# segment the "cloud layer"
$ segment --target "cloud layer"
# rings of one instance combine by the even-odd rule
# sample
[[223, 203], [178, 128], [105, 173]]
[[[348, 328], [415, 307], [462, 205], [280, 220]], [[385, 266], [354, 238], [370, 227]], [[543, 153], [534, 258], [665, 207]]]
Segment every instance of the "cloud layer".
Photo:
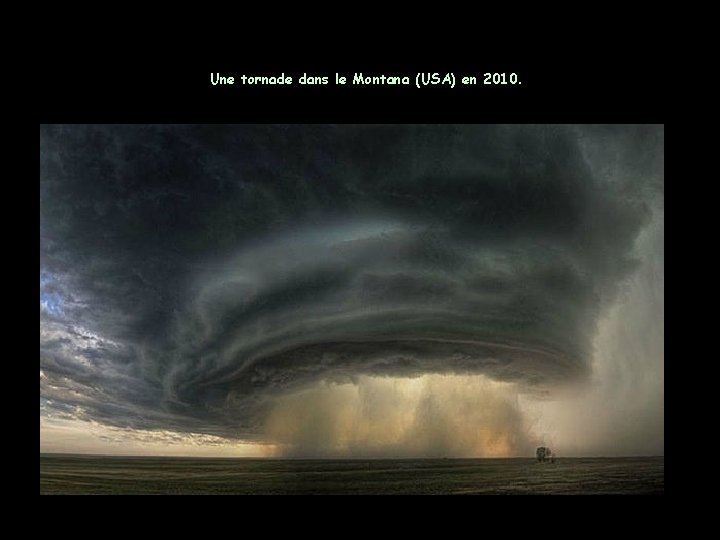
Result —
[[91, 420], [120, 428], [173, 431], [252, 440], [282, 437], [268, 428], [268, 418], [288, 397], [320, 381], [348, 384], [369, 376], [417, 377], [426, 374], [478, 374], [540, 394], [589, 377], [598, 317], [615, 299], [618, 287], [636, 268], [634, 241], [663, 199], [663, 127], [645, 126], [61, 126], [41, 126], [41, 226], [40, 323], [41, 413]]

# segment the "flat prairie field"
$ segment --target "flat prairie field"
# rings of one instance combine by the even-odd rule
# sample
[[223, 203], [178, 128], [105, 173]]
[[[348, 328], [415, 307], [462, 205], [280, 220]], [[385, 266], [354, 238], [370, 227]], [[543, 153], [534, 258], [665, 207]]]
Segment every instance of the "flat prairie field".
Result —
[[40, 494], [351, 494], [664, 494], [664, 458], [564, 458], [552, 463], [539, 463], [532, 459], [434, 459], [312, 460], [205, 458], [176, 458], [49, 455], [40, 455]]

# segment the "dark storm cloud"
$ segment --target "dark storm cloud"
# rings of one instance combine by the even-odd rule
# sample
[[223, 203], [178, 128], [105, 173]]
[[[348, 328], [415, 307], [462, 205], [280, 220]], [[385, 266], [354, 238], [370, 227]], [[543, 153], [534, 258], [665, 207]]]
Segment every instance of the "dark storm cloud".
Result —
[[587, 375], [597, 317], [623, 278], [633, 272], [633, 241], [651, 216], [650, 202], [662, 194], [663, 127], [455, 126], [45, 126], [41, 128], [41, 394], [53, 407], [115, 426], [184, 431], [251, 438], [256, 434], [269, 397], [318, 379], [347, 380], [366, 374], [480, 373], [537, 388], [580, 379]]

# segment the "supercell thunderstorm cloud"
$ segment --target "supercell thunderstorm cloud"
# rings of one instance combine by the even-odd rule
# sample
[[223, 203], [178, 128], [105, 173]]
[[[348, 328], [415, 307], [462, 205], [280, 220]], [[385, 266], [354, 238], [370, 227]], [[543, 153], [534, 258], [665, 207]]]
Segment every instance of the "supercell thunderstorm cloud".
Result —
[[[284, 455], [521, 455], [546, 435], [580, 451], [607, 450], [604, 445], [585, 447], [575, 439], [593, 441], [615, 431], [629, 434], [635, 427], [612, 425], [628, 409], [647, 428], [641, 445], [626, 441], [620, 451], [662, 453], [662, 244], [664, 127], [660, 126], [377, 126], [317, 125], [295, 126], [109, 126], [53, 125], [40, 128], [40, 390], [41, 446], [51, 447], [53, 431], [62, 422], [93, 426], [122, 440], [158, 439], [221, 447], [238, 443], [272, 447]], [[547, 403], [576, 392], [599, 410], [603, 431], [594, 439]], [[630, 380], [644, 381], [642, 406], [631, 395], [607, 390]], [[626, 332], [612, 334], [608, 317], [615, 312]], [[617, 304], [634, 294], [640, 299], [618, 316]], [[655, 277], [633, 287], [638, 275]]]

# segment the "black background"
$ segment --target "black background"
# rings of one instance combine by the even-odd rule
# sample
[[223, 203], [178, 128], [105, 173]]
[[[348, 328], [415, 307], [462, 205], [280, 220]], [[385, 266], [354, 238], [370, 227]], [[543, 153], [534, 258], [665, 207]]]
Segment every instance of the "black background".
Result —
[[[349, 55], [329, 45], [321, 52], [299, 54], [290, 43], [280, 52], [266, 52], [261, 42], [219, 48], [163, 42], [151, 47], [110, 47], [82, 39], [45, 48], [39, 62], [39, 123], [307, 123], [666, 123], [667, 88], [666, 56], [657, 46], [591, 49], [578, 37], [550, 48], [538, 42], [516, 47], [460, 47], [425, 56], [408, 43], [394, 52], [369, 50]], [[655, 504], [633, 498], [606, 498], [601, 506], [593, 497], [556, 499], [512, 497], [508, 500], [415, 498], [398, 502], [370, 501], [366, 497], [320, 502], [260, 498], [218, 502], [217, 498], [186, 497], [169, 501], [164, 497], [119, 502], [117, 497], [81, 497], [81, 507], [74, 501], [43, 498], [43, 516], [52, 508], [57, 520], [88, 526], [83, 515], [102, 509], [113, 522], [129, 520], [125, 525], [154, 533], [140, 523], [146, 518], [159, 527], [154, 534], [182, 524], [187, 519], [231, 521], [237, 533], [251, 533], [257, 523], [265, 533], [276, 532], [276, 524], [263, 515], [277, 516], [281, 524], [298, 532], [320, 527], [343, 534], [327, 519], [331, 511], [355, 533], [375, 522], [376, 532], [408, 529], [433, 523], [444, 535], [455, 534], [469, 526], [473, 535], [498, 529], [511, 536], [524, 521], [531, 534], [550, 535], [567, 528], [586, 533], [603, 524], [617, 523], [617, 532], [633, 532], [618, 522], [628, 519], [639, 525], [662, 521]], [[518, 73], [523, 85], [415, 88], [414, 77], [417, 71], [476, 75], [481, 82], [484, 72]], [[209, 77], [213, 71], [228, 75], [292, 75], [292, 86], [211, 86]], [[371, 75], [409, 75], [411, 86], [336, 86], [333, 82], [336, 71], [350, 79], [355, 72]], [[327, 86], [301, 86], [296, 81], [304, 73], [330, 77]], [[666, 478], [666, 493], [674, 493], [672, 467]], [[283, 517], [292, 508], [293, 519]], [[36, 494], [34, 481], [27, 484]], [[578, 527], [573, 516], [584, 522]]]
[[[111, 50], [93, 51], [86, 46], [48, 51], [40, 71], [43, 91], [40, 100], [40, 123], [72, 122], [121, 123], [299, 123], [435, 123], [664, 123], [663, 104], [666, 93], [666, 75], [659, 54], [636, 53], [626, 50], [585, 51], [582, 42], [563, 48], [530, 47], [526, 50], [486, 49], [455, 51], [420, 58], [374, 53], [348, 56], [329, 52], [307, 55], [249, 53], [238, 46], [237, 54], [220, 54], [207, 48], [178, 49], [170, 47], [134, 52]], [[354, 72], [370, 75], [409, 75], [411, 85], [352, 85]], [[454, 73], [458, 80], [454, 89], [444, 85], [415, 87], [416, 73]], [[249, 85], [236, 82], [240, 75], [276, 76], [282, 73], [294, 77], [291, 85]], [[517, 73], [522, 85], [483, 85], [482, 73]], [[329, 77], [328, 85], [302, 85], [297, 82], [302, 74]], [[235, 85], [210, 85], [211, 72], [236, 77]], [[460, 75], [478, 76], [478, 86], [459, 85]], [[345, 86], [333, 84], [336, 71], [349, 79]]]

